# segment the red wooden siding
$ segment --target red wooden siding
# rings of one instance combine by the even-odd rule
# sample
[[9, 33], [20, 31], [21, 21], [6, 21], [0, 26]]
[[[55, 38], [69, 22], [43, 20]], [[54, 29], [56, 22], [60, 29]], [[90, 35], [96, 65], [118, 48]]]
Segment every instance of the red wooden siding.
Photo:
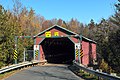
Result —
[[92, 43], [92, 55], [94, 60], [96, 60], [96, 44]]
[[45, 58], [42, 46], [40, 44], [40, 61], [45, 60]]
[[42, 38], [38, 38], [37, 36], [36, 41], [36, 45], [40, 45], [38, 44], [44, 39]]
[[83, 51], [82, 64], [86, 65], [86, 67], [89, 63], [89, 43], [84, 41], [82, 41], [82, 47]]

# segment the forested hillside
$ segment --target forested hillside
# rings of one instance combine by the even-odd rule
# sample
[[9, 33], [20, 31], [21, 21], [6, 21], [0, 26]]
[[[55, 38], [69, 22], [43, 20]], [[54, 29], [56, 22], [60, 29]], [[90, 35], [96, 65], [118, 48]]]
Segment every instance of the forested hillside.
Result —
[[[113, 71], [118, 72], [120, 73], [120, 1], [117, 1], [119, 2], [115, 4], [115, 10], [116, 8], [115, 14], [114, 14], [110, 17], [107, 19], [102, 18], [100, 22], [96, 24], [92, 18], [89, 24], [84, 24], [76, 19], [72, 18], [71, 20], [66, 22], [61, 19], [57, 19], [55, 18], [51, 20], [46, 20], [43, 16], [39, 15], [36, 15], [36, 14], [33, 8], [31, 8], [29, 9], [24, 6], [17, 0], [15, 0], [13, 6], [14, 6], [12, 10], [5, 10], [3, 6], [1, 4], [0, 7], [0, 67], [15, 63], [14, 62], [13, 57], [13, 52], [15, 47], [14, 43], [15, 44], [14, 40], [15, 36], [33, 36], [51, 26], [56, 24], [68, 29], [79, 34], [81, 34], [84, 36], [96, 41], [97, 43], [97, 53], [99, 62], [99, 67], [103, 69], [103, 71], [109, 72]], [[18, 62], [23, 61], [23, 48], [32, 49], [33, 41], [32, 39], [29, 39], [29, 42], [27, 39], [23, 38], [22, 38], [18, 40]]]

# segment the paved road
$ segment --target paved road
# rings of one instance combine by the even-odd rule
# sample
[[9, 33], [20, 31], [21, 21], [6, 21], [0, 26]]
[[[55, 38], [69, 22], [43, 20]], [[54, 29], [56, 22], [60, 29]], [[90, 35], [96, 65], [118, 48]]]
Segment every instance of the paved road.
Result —
[[45, 66], [37, 66], [30, 68], [26, 70], [21, 71], [17, 73], [6, 79], [4, 80], [83, 80], [77, 76], [73, 73], [67, 68], [67, 65], [47, 65]]

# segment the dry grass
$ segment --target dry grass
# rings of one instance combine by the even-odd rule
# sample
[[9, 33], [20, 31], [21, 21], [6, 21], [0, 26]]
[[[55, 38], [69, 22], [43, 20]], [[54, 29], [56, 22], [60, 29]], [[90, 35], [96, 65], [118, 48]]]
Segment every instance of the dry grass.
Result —
[[4, 80], [4, 79], [9, 77], [18, 72], [19, 71], [21, 70], [15, 70], [1, 74], [0, 75], [0, 80]]

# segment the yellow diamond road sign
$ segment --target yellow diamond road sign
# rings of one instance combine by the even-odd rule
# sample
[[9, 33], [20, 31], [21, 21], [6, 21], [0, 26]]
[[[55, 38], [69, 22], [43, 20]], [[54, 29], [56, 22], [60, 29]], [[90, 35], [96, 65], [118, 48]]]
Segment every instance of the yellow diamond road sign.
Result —
[[59, 32], [54, 32], [54, 36], [59, 36]]
[[51, 32], [49, 31], [47, 32], [45, 32], [45, 37], [51, 37]]

